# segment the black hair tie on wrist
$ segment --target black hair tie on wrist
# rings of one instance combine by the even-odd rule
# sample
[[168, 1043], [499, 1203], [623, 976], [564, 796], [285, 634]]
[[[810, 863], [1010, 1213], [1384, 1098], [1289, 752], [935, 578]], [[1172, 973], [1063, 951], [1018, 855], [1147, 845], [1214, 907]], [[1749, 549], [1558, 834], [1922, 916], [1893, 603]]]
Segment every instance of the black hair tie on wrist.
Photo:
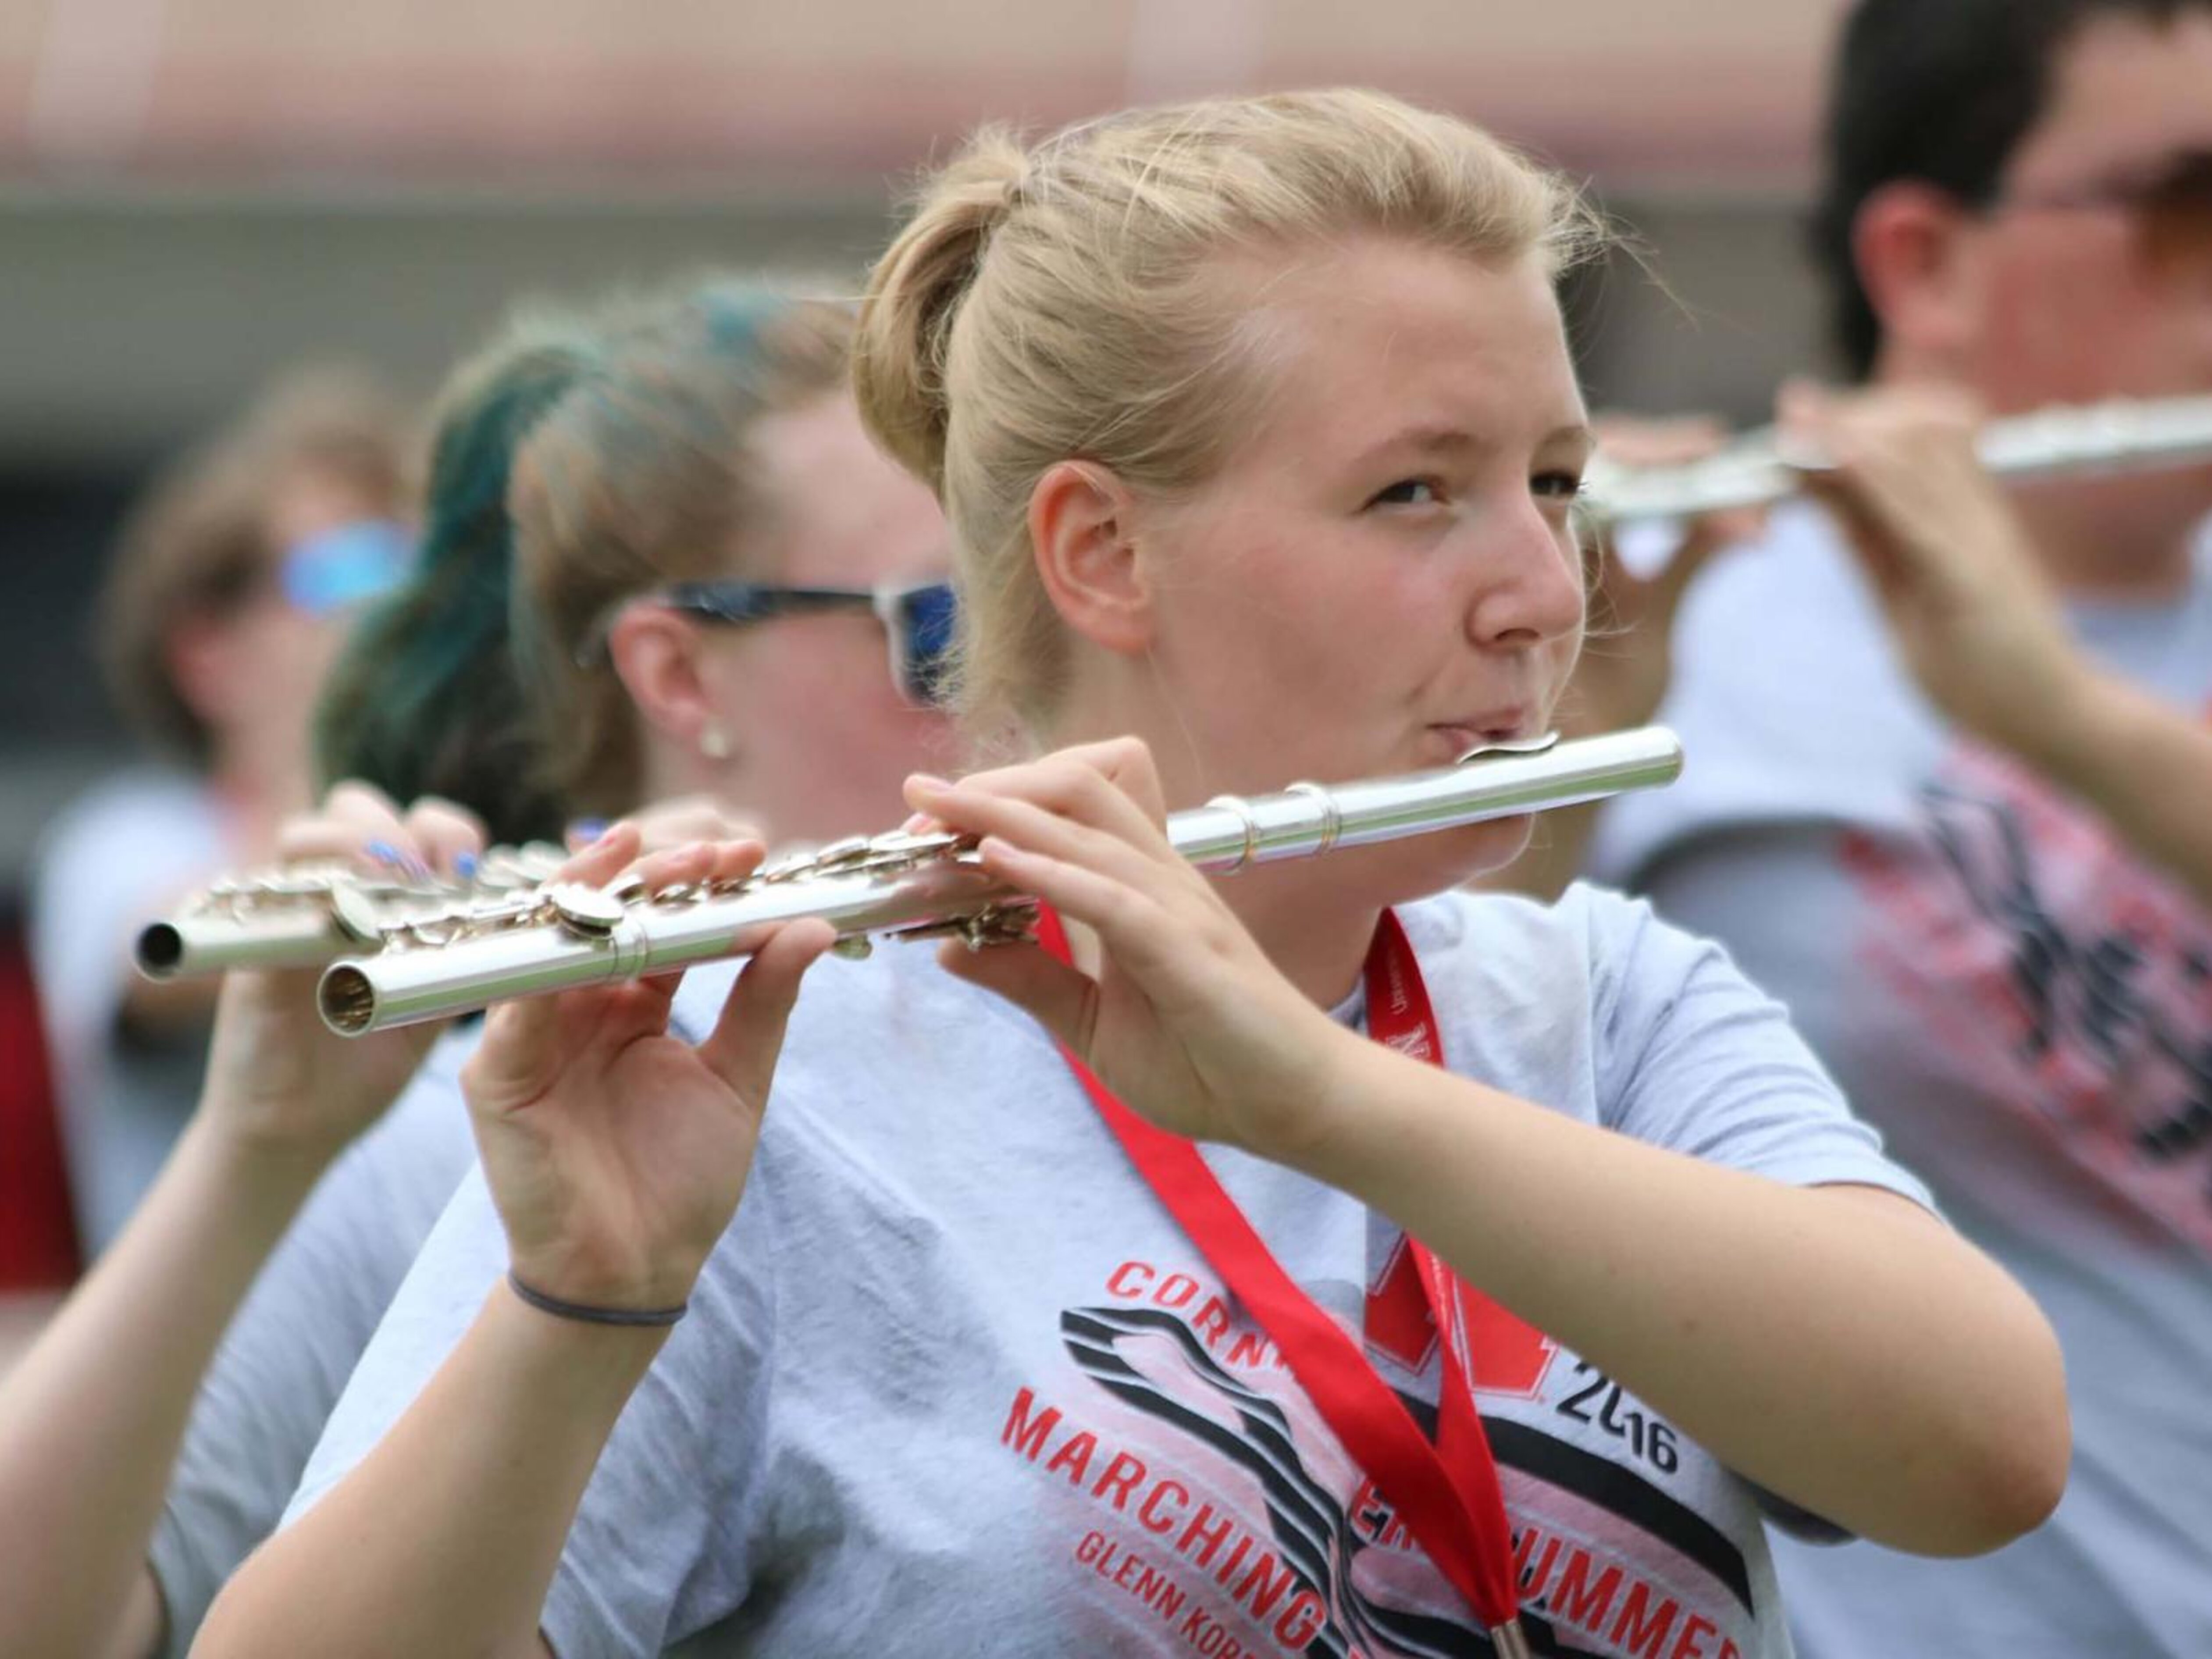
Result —
[[510, 1268], [506, 1278], [514, 1293], [526, 1304], [550, 1316], [580, 1322], [621, 1327], [668, 1327], [680, 1321], [688, 1313], [688, 1300], [672, 1308], [641, 1310], [598, 1307], [568, 1302], [546, 1295], [528, 1285]]

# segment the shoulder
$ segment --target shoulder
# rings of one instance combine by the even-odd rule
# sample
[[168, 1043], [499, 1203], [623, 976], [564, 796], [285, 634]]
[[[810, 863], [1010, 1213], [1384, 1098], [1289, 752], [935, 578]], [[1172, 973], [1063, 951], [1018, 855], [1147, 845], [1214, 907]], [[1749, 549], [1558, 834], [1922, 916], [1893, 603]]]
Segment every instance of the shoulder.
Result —
[[1455, 890], [1400, 908], [1399, 915], [1426, 970], [1434, 963], [1449, 969], [1479, 963], [1486, 975], [1509, 979], [1568, 964], [1584, 973], [1606, 967], [1651, 927], [1676, 933], [1656, 920], [1648, 902], [1593, 883], [1577, 880], [1550, 903], [1515, 893]]
[[1474, 1008], [1485, 1025], [1512, 1021], [1516, 1013], [1554, 1040], [1571, 1026], [1582, 1025], [1590, 1047], [1601, 1051], [1637, 1026], [1656, 1018], [1687, 992], [1718, 979], [1740, 983], [1720, 945], [1662, 920], [1648, 901], [1593, 882], [1577, 881], [1550, 904], [1512, 894], [1454, 891], [1401, 909], [1401, 916], [1439, 1001]]
[[223, 842], [221, 817], [214, 801], [196, 781], [181, 774], [145, 768], [114, 775], [70, 801], [44, 828], [34, 854], [33, 876], [43, 888], [97, 880], [102, 890], [137, 890], [170, 878], [172, 872], [204, 870], [220, 859]]
[[51, 820], [42, 838], [42, 849], [51, 857], [88, 844], [105, 849], [120, 846], [141, 846], [157, 850], [181, 841], [220, 843], [220, 813], [204, 785], [189, 775], [161, 768], [140, 767], [112, 774], [75, 797]]
[[1624, 982], [1648, 982], [1657, 969], [1650, 960], [1654, 932], [1687, 942], [1657, 921], [1647, 903], [1607, 889], [1577, 882], [1550, 904], [1512, 894], [1455, 891], [1401, 908], [1400, 914], [1431, 988], [1455, 1067], [1538, 1099], [1578, 1094], [1595, 1085]]

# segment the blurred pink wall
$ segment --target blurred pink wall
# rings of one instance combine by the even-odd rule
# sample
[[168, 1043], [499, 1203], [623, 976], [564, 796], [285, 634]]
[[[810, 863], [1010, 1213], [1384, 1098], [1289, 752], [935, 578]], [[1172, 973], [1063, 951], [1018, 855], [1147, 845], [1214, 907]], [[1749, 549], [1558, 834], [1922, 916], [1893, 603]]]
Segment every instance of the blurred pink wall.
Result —
[[239, 183], [301, 173], [445, 179], [743, 175], [803, 187], [871, 179], [910, 166], [988, 116], [1046, 124], [1137, 100], [1316, 82], [1367, 82], [1463, 112], [1610, 184], [1783, 187], [1802, 183], [1820, 60], [1839, 0], [1711, 0], [1667, 7], [1623, 0], [1098, 0], [1098, 3], [710, 0], [9, 0], [0, 7], [0, 177], [96, 172]]

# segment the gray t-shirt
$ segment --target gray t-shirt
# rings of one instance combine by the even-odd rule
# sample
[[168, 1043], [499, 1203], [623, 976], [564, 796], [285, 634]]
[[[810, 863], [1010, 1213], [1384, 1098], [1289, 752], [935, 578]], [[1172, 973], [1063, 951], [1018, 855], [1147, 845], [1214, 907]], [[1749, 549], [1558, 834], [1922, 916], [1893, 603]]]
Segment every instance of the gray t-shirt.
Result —
[[[2072, 1481], [2053, 1521], [2005, 1550], [1972, 1561], [1919, 1560], [1869, 1547], [1778, 1550], [1797, 1641], [1808, 1659], [1979, 1655], [2200, 1658], [2212, 1652], [2212, 1422], [2202, 1406], [2212, 1368], [2212, 914], [2123, 848], [2089, 810], [1945, 728], [1895, 662], [1874, 603], [1824, 518], [1796, 509], [1778, 516], [1764, 544], [1726, 557], [1699, 580], [1679, 618], [1676, 684], [1660, 717], [1682, 733], [1689, 764], [1673, 788], [1612, 803], [1601, 820], [1593, 868], [1650, 894], [1669, 919], [1723, 941], [1749, 976], [1775, 994], [1899, 1159], [1927, 1178], [1948, 1217], [2016, 1275], [2052, 1319], [2066, 1352], [2075, 1435]], [[2096, 657], [2186, 708], [2212, 709], [2212, 556], [2178, 603], [2071, 606], [2076, 634]]]
[[204, 1023], [157, 1035], [125, 1030], [118, 1022], [132, 972], [130, 951], [137, 930], [223, 863], [226, 842], [216, 803], [204, 785], [189, 775], [148, 768], [118, 774], [66, 807], [43, 834], [30, 883], [30, 943], [56, 1087], [79, 1236], [88, 1257], [106, 1248], [158, 1174], [197, 1101], [208, 1048]]
[[184, 1659], [215, 1595], [247, 1554], [273, 1531], [355, 1364], [475, 1152], [457, 1075], [479, 1031], [474, 1025], [442, 1037], [397, 1103], [331, 1166], [258, 1278], [202, 1382], [149, 1555], [167, 1613], [167, 1656]]
[[[563, 1659], [642, 1653], [721, 1620], [711, 1651], [770, 1654], [1480, 1652], [1468, 1615], [1323, 1426], [1275, 1350], [1137, 1176], [1045, 1035], [1018, 1011], [939, 972], [927, 952], [892, 947], [866, 963], [824, 963], [800, 997], [746, 1196], [673, 1336], [620, 1419], [571, 1533], [544, 1617]], [[1455, 1069], [1586, 1121], [1788, 1182], [1863, 1182], [1922, 1197], [1854, 1119], [1772, 1004], [1746, 985], [1721, 954], [1616, 896], [1578, 888], [1555, 907], [1455, 894], [1404, 911]], [[1789, 1652], [1754, 1492], [1584, 1361], [1508, 1318], [1478, 1341], [1485, 1419], [1498, 1457], [1530, 1616], [1565, 1654], [1773, 1656]], [[1297, 1283], [1352, 1330], [1419, 1415], [1434, 1412], [1437, 1348], [1395, 1229], [1346, 1195], [1273, 1164], [1209, 1148], [1223, 1181]], [[506, 1261], [505, 1240], [478, 1174], [457, 1193], [334, 1413], [291, 1512], [313, 1503], [374, 1444], [467, 1327]], [[679, 1006], [700, 1018], [720, 982], [689, 986]]]

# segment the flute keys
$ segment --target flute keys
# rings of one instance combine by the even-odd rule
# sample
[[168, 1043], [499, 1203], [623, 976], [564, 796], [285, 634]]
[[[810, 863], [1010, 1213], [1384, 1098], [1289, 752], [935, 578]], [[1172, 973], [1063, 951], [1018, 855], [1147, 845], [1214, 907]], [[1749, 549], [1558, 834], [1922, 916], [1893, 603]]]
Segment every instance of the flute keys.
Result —
[[604, 938], [611, 935], [626, 916], [626, 908], [621, 901], [602, 890], [579, 883], [563, 883], [554, 885], [546, 895], [560, 922], [571, 932], [585, 938]]
[[517, 862], [540, 881], [549, 878], [568, 861], [568, 854], [562, 848], [550, 842], [534, 840], [525, 843], [514, 854]]
[[540, 894], [534, 889], [484, 895], [445, 918], [480, 931], [531, 922], [538, 919], [545, 902]]
[[535, 886], [542, 878], [529, 869], [519, 856], [507, 849], [494, 848], [483, 856], [472, 883], [478, 891], [493, 894], [503, 893]]
[[358, 944], [376, 944], [381, 941], [383, 927], [375, 904], [359, 889], [333, 885], [326, 895], [330, 913], [338, 929], [350, 940]]
[[836, 841], [818, 849], [813, 856], [813, 866], [817, 872], [824, 874], [834, 873], [865, 862], [872, 852], [871, 838], [863, 835]]

